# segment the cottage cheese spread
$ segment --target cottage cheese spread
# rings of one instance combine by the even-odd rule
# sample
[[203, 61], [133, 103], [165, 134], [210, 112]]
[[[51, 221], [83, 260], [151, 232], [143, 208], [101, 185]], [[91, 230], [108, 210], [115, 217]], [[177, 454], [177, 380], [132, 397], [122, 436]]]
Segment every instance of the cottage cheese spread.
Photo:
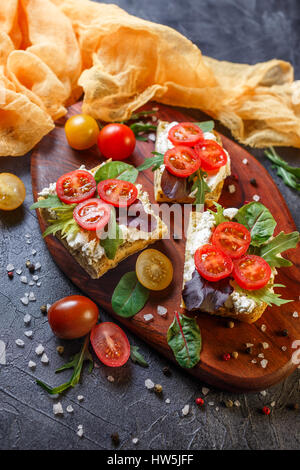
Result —
[[223, 212], [224, 217], [229, 218], [231, 220], [235, 217], [238, 212], [238, 209], [236, 208], [226, 208], [228, 209], [224, 209]]

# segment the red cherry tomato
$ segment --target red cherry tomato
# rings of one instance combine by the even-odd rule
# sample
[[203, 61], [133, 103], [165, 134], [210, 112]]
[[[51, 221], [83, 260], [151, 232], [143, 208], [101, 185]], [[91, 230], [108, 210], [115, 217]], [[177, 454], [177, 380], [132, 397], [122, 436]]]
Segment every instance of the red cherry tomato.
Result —
[[82, 170], [76, 170], [63, 175], [57, 180], [56, 187], [57, 195], [61, 201], [67, 204], [79, 203], [87, 199], [92, 198], [96, 190], [96, 182], [94, 178], [88, 171]]
[[128, 361], [130, 354], [130, 345], [126, 335], [119, 326], [111, 322], [104, 322], [99, 324], [98, 324], [92, 329], [90, 338], [93, 349], [101, 362], [110, 367], [119, 367], [123, 365]]
[[234, 222], [223, 222], [217, 226], [213, 233], [211, 241], [217, 248], [221, 250], [231, 258], [236, 259], [240, 257], [245, 254], [250, 244], [251, 240], [251, 234], [244, 225]]
[[63, 298], [52, 304], [48, 312], [48, 322], [55, 335], [63, 339], [72, 339], [79, 338], [89, 333], [98, 320], [99, 311], [97, 305], [87, 297], [78, 295], [74, 295]]
[[167, 151], [164, 156], [164, 163], [168, 171], [175, 176], [185, 178], [189, 176], [199, 169], [200, 165], [200, 160], [194, 150], [188, 147], [182, 146], [177, 146]]
[[131, 155], [134, 150], [136, 142], [135, 136], [132, 130], [127, 126], [123, 124], [112, 123], [107, 125], [103, 127], [98, 136], [98, 146], [100, 151], [106, 159], [110, 158], [114, 160], [123, 160], [127, 158]]
[[207, 280], [215, 282], [225, 278], [230, 275], [233, 269], [233, 263], [230, 257], [217, 248], [213, 245], [206, 244], [196, 250], [194, 257], [195, 265], [197, 270], [202, 277]]
[[216, 170], [223, 166], [227, 164], [227, 156], [225, 152], [221, 146], [217, 142], [213, 140], [205, 140], [195, 146], [195, 150], [199, 157], [201, 161], [201, 168], [206, 171]]
[[168, 133], [168, 138], [175, 146], [179, 145], [183, 145], [191, 147], [204, 140], [204, 135], [202, 130], [197, 125], [190, 122], [183, 122], [176, 125], [171, 128]]
[[92, 231], [99, 230], [103, 229], [108, 223], [110, 218], [111, 210], [110, 206], [97, 198], [91, 198], [85, 201], [84, 201], [76, 206], [73, 213], [73, 216], [77, 223], [84, 229]]
[[116, 207], [125, 207], [129, 206], [137, 199], [138, 193], [136, 186], [130, 182], [124, 181], [117, 179], [108, 179], [100, 182], [97, 187], [98, 193], [101, 199], [106, 202]]
[[271, 276], [271, 268], [267, 262], [262, 258], [258, 256], [254, 255], [247, 255], [234, 261], [233, 276], [236, 281], [239, 285], [241, 287], [248, 290], [256, 290], [261, 288], [265, 286], [268, 282]]

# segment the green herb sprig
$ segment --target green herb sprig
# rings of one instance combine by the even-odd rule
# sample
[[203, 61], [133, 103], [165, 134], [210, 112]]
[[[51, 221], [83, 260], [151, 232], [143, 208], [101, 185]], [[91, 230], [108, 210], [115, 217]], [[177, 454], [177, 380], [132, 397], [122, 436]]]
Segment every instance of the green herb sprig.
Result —
[[139, 347], [131, 345], [130, 348], [130, 357], [133, 362], [138, 364], [143, 367], [149, 367], [149, 365], [143, 356], [139, 351]]
[[287, 162], [280, 157], [273, 147], [268, 148], [270, 149], [265, 150], [265, 156], [273, 162], [272, 168], [276, 169], [277, 175], [281, 177], [286, 185], [300, 192], [300, 167], [294, 167], [290, 166]]

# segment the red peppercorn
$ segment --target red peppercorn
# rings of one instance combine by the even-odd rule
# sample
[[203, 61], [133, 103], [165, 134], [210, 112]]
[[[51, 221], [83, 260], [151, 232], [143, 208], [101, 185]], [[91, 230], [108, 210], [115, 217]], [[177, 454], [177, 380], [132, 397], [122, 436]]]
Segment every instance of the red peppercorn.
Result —
[[268, 415], [270, 415], [271, 411], [269, 407], [265, 406], [262, 408], [262, 410], [263, 414]]
[[249, 202], [253, 202], [253, 201], [245, 200], [244, 203], [244, 205], [251, 203]]
[[223, 360], [227, 361], [231, 359], [231, 355], [228, 353], [226, 353], [225, 355], [224, 353]]
[[197, 405], [203, 406], [204, 404], [204, 400], [201, 398], [196, 398], [195, 402], [196, 402]]
[[237, 181], [239, 180], [239, 178], [237, 174], [235, 172], [233, 175], [232, 173], [232, 177]]
[[10, 271], [8, 272], [8, 276], [11, 280], [12, 279], [14, 275], [12, 271]]

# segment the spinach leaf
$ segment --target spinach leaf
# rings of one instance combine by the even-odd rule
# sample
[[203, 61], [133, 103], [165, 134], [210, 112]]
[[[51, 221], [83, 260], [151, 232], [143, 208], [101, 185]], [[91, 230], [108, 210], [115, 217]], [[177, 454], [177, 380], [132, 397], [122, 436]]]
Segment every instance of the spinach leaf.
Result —
[[287, 287], [281, 284], [274, 284], [270, 286], [266, 286], [260, 289], [251, 291], [243, 289], [235, 283], [233, 289], [241, 294], [251, 298], [255, 301], [259, 303], [265, 302], [269, 306], [273, 305], [278, 306], [294, 301], [292, 300], [282, 299], [281, 294], [277, 294], [272, 291], [269, 287]]
[[296, 248], [299, 241], [299, 232], [296, 231], [288, 234], [281, 232], [272, 240], [268, 244], [261, 247], [259, 254], [262, 257], [267, 261], [270, 266], [274, 267], [291, 266], [292, 264], [288, 259], [276, 256], [279, 254], [287, 250], [292, 248]]
[[57, 195], [50, 195], [43, 199], [42, 199], [38, 201], [31, 205], [30, 210], [33, 210], [39, 208], [54, 208], [62, 206], [63, 204], [60, 200]]
[[220, 225], [219, 224], [227, 221], [226, 217], [224, 217], [223, 212], [224, 208], [219, 204], [217, 202], [213, 201], [213, 203], [217, 210], [216, 212], [210, 209], [207, 210], [214, 216], [216, 225]]
[[131, 360], [135, 363], [137, 363], [143, 367], [148, 367], [149, 365], [142, 355], [139, 351], [139, 347], [131, 345], [130, 348], [130, 354]]
[[109, 179], [118, 179], [129, 182], [133, 183], [136, 181], [138, 174], [138, 170], [133, 166], [124, 162], [118, 161], [113, 161], [107, 163], [99, 168], [96, 173], [94, 177], [97, 183], [104, 180]]
[[112, 300], [112, 307], [115, 312], [119, 315], [126, 318], [132, 317], [142, 309], [146, 303], [149, 297], [149, 290], [140, 284], [138, 280], [135, 272], [127, 272], [121, 279], [115, 289], [113, 293]]
[[259, 246], [267, 241], [273, 234], [274, 230], [276, 226], [276, 222], [273, 217], [270, 211], [262, 204], [258, 202], [251, 202], [241, 207], [238, 212], [235, 218], [238, 222], [244, 225], [250, 231], [251, 235], [251, 245]]
[[195, 319], [186, 316], [175, 311], [174, 319], [167, 332], [167, 341], [173, 352], [177, 361], [181, 367], [190, 368], [194, 367], [199, 362], [202, 343], [201, 333], [198, 325]]
[[158, 152], [151, 152], [156, 156], [152, 157], [146, 158], [143, 163], [143, 164], [138, 167], [137, 168], [138, 171], [142, 171], [147, 169], [153, 166], [152, 171], [153, 171], [157, 170], [160, 166], [164, 164], [164, 155]]
[[123, 243], [122, 232], [119, 226], [116, 221], [116, 212], [114, 207], [112, 206], [111, 211], [110, 219], [108, 225], [108, 230], [102, 234], [105, 235], [105, 238], [101, 238], [100, 241], [101, 246], [105, 249], [105, 255], [110, 259], [114, 259], [117, 251], [118, 247]]
[[69, 381], [59, 386], [53, 388], [41, 381], [37, 379], [36, 383], [46, 390], [49, 394], [54, 395], [59, 394], [71, 387], [74, 387], [79, 382], [82, 370], [83, 365], [85, 361], [89, 361], [89, 374], [93, 368], [93, 361], [91, 355], [88, 350], [89, 340], [89, 334], [85, 340], [82, 347], [80, 352], [76, 354], [72, 360], [58, 369], [57, 368], [56, 373], [67, 369], [74, 368], [73, 373]]
[[211, 132], [214, 128], [214, 121], [210, 120], [210, 121], [198, 122], [194, 122], [192, 123], [196, 125], [204, 132]]

